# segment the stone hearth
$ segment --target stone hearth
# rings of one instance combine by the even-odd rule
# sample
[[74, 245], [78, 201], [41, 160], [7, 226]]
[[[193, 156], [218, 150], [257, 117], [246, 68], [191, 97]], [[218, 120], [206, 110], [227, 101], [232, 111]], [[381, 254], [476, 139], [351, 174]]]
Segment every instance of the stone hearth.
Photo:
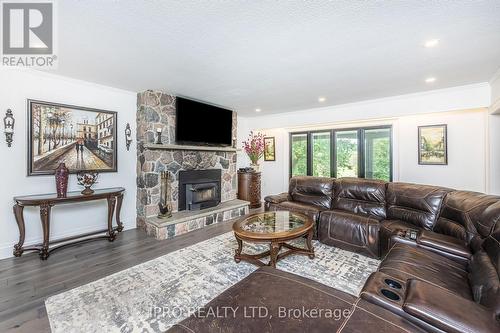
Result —
[[[157, 128], [162, 128], [162, 143], [167, 144], [175, 144], [175, 96], [161, 92], [149, 90], [138, 94], [137, 109], [137, 214], [137, 226], [146, 229], [147, 223], [156, 217], [159, 211], [158, 205], [160, 198], [160, 172], [169, 171], [171, 192], [171, 202], [173, 211], [178, 212], [178, 178], [180, 170], [220, 169], [222, 174], [221, 185], [221, 199], [222, 203], [236, 199], [237, 186], [236, 159], [236, 151], [198, 151], [191, 148], [185, 150], [159, 149], [150, 149], [146, 146], [155, 143], [155, 135]], [[233, 111], [233, 137], [236, 138], [236, 131], [237, 115]]]
[[175, 213], [169, 219], [161, 219], [154, 217], [147, 218], [141, 228], [146, 230], [147, 234], [154, 237], [159, 240], [168, 239], [181, 235], [188, 232], [202, 228], [206, 226], [222, 222], [248, 214], [249, 210], [249, 202], [236, 199], [222, 203], [216, 207], [195, 211], [182, 211]]

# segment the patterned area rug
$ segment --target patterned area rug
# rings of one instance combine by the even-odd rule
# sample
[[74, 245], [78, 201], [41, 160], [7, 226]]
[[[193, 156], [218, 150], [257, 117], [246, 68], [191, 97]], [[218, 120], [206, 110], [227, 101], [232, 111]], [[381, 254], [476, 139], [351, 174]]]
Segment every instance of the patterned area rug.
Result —
[[[243, 262], [238, 264], [233, 261], [234, 250], [237, 246], [234, 235], [230, 232], [122, 271], [88, 284], [48, 298], [45, 303], [52, 331], [56, 333], [65, 332], [163, 332], [188, 316], [197, 308], [203, 306], [222, 292], [256, 270], [256, 266]], [[306, 256], [294, 255], [287, 257], [278, 263], [277, 268], [306, 277], [357, 296], [369, 275], [377, 269], [380, 261], [339, 249], [314, 242], [316, 258], [312, 260]], [[245, 243], [243, 250], [247, 253], [264, 251], [262, 246]]]

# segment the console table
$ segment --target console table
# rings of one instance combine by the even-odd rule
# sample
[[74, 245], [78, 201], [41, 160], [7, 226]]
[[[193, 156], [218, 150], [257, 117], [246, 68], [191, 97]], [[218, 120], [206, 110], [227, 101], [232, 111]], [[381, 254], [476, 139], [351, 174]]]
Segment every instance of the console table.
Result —
[[[125, 189], [120, 187], [118, 188], [97, 189], [92, 195], [83, 195], [80, 191], [68, 192], [66, 197], [59, 198], [56, 194], [50, 194], [34, 195], [14, 197], [15, 204], [13, 208], [16, 220], [19, 230], [19, 242], [14, 247], [13, 255], [17, 257], [21, 256], [24, 251], [38, 251], [41, 259], [45, 260], [49, 257], [50, 252], [60, 247], [85, 241], [98, 238], [106, 238], [111, 242], [115, 240], [117, 232], [123, 231], [123, 225], [120, 220], [120, 213]], [[107, 199], [108, 208], [107, 221], [107, 228], [102, 230], [65, 238], [50, 242], [50, 222], [51, 208], [56, 205], [62, 204], [100, 200]], [[23, 246], [25, 239], [25, 224], [23, 212], [26, 206], [36, 206], [40, 208], [40, 215], [43, 233], [43, 243], [26, 247]], [[116, 206], [116, 216], [117, 226], [113, 228], [113, 217], [115, 213]], [[58, 244], [62, 245], [49, 248], [49, 245]], [[106, 235], [95, 236], [95, 235], [106, 233]]]

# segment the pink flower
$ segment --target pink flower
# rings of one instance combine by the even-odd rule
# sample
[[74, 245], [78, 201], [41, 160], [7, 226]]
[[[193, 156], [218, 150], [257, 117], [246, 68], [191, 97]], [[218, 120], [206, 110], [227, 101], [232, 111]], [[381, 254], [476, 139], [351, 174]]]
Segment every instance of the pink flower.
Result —
[[243, 142], [243, 148], [246, 153], [249, 157], [253, 164], [257, 164], [258, 161], [262, 156], [264, 152], [264, 135], [260, 133], [255, 134], [251, 131], [247, 140]]

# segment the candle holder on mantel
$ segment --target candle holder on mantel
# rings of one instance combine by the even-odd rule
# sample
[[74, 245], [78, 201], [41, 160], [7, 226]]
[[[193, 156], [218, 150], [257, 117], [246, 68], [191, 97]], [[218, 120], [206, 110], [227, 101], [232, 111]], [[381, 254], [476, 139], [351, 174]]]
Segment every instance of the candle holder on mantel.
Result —
[[161, 180], [160, 191], [160, 201], [158, 205], [159, 207], [159, 211], [158, 218], [163, 219], [168, 218], [172, 216], [172, 209], [169, 196], [170, 190], [170, 177], [168, 171], [164, 171], [160, 173]]
[[162, 128], [157, 128], [156, 133], [157, 137], [156, 144], [161, 144], [159, 145], [163, 144], [162, 141]]

